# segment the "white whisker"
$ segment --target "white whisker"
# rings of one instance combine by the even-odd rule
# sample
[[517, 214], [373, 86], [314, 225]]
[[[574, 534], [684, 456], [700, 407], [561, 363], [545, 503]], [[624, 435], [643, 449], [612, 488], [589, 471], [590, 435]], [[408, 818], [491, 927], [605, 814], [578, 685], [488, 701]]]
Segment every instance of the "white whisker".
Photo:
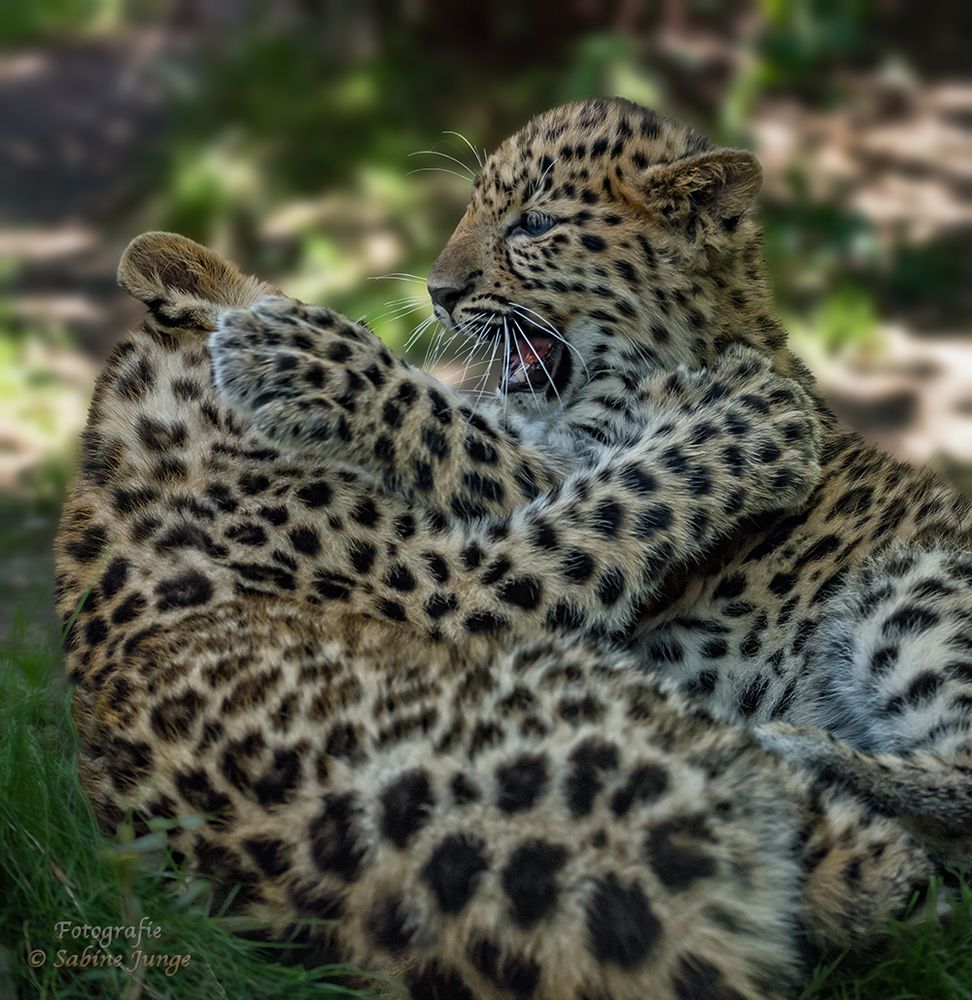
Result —
[[494, 364], [497, 352], [500, 345], [500, 339], [498, 335], [494, 337], [492, 350], [489, 361], [489, 365], [477, 385], [476, 391], [481, 395], [483, 394]]
[[[412, 349], [419, 339], [436, 319], [434, 314], [422, 320], [412, 331], [405, 342], [403, 350], [408, 351]], [[433, 338], [437, 335], [434, 332]]]
[[458, 178], [466, 184], [470, 183], [470, 178], [450, 169], [441, 167], [420, 167], [407, 172], [406, 177], [421, 172], [441, 172], [446, 173]]
[[[526, 370], [527, 368], [526, 363], [521, 351], [519, 342], [514, 334], [513, 340], [521, 366]], [[532, 382], [527, 374], [527, 384], [535, 404], [539, 410], [540, 404], [536, 397]], [[515, 319], [512, 321], [518, 332], [522, 335], [522, 330]]]
[[497, 395], [501, 397], [502, 403], [502, 413], [505, 420], [506, 411], [508, 400], [508, 392], [501, 392], [501, 387], [504, 381], [508, 379], [511, 357], [510, 341], [511, 337], [509, 330], [507, 317], [504, 316], [503, 320], [504, 342], [504, 350], [501, 370], [497, 386]]
[[372, 319], [372, 322], [377, 324], [382, 321], [391, 322], [409, 315], [421, 309], [429, 307], [426, 299], [418, 302], [410, 304], [397, 306], [382, 313]]
[[391, 306], [408, 302], [413, 303], [419, 302], [425, 300], [425, 296], [403, 296], [399, 298], [385, 301], [382, 305]]
[[535, 311], [517, 303], [511, 302], [511, 308], [530, 324], [538, 326], [545, 332], [564, 345], [578, 360], [587, 374], [587, 380], [590, 381], [590, 370], [581, 353], [547, 320]]
[[[460, 346], [464, 348], [472, 339], [472, 342], [465, 354], [465, 362], [457, 380], [460, 387], [464, 384], [469, 370], [478, 347], [478, 335], [474, 334], [468, 334], [463, 342]], [[457, 364], [461, 362], [458, 356], [457, 356]]]
[[426, 367], [430, 368], [439, 363], [445, 352], [454, 341], [460, 336], [464, 337], [463, 344], [469, 339], [467, 331], [474, 321], [467, 319], [451, 330], [452, 335], [447, 338], [450, 330], [443, 328], [440, 335], [432, 346], [426, 358]]
[[536, 357], [561, 406], [563, 405], [562, 401], [553, 379], [546, 366], [540, 353], [536, 349], [524, 331], [523, 332], [517, 323], [517, 327], [523, 335], [526, 342]]
[[446, 335], [446, 331], [440, 324], [439, 328], [430, 339], [427, 345], [423, 361], [420, 367], [425, 370], [428, 370], [430, 366], [430, 359], [437, 346]]
[[483, 161], [478, 151], [463, 134], [457, 131], [449, 130], [444, 130], [443, 134], [456, 136], [463, 141], [473, 154], [480, 169], [483, 167]]
[[447, 339], [444, 336], [440, 341], [439, 349], [433, 353], [429, 363], [432, 366], [439, 364], [446, 352], [455, 340], [465, 333], [461, 325], [453, 331], [452, 336]]
[[532, 200], [543, 191], [543, 185], [546, 178], [558, 161], [556, 159], [551, 162], [537, 181], [525, 202], [529, 205]]
[[426, 279], [420, 276], [405, 272], [394, 272], [386, 274], [367, 277], [369, 281], [381, 280], [395, 280], [425, 283]]
[[451, 155], [437, 150], [428, 149], [418, 151], [408, 154], [411, 157], [422, 155], [433, 155], [442, 157], [456, 164], [468, 173], [470, 181], [474, 179], [475, 174], [468, 165]]

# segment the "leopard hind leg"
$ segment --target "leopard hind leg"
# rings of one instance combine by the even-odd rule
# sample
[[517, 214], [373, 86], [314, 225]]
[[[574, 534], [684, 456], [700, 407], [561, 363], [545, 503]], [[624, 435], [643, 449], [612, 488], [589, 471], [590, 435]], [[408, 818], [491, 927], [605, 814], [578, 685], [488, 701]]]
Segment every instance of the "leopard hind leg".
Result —
[[972, 612], [972, 556], [942, 549], [892, 552], [870, 563], [848, 580], [822, 619], [825, 623], [808, 651], [810, 672], [818, 678], [816, 692], [794, 726], [772, 724], [758, 729], [764, 745], [824, 778], [845, 783], [881, 811], [906, 819], [923, 835], [938, 843], [944, 857], [960, 862], [972, 852]]

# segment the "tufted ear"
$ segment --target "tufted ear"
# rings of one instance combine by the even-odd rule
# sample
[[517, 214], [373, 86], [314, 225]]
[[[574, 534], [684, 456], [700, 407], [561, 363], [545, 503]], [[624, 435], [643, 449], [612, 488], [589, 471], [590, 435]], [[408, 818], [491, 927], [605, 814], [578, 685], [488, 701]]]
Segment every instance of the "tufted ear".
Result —
[[690, 156], [680, 160], [649, 167], [641, 177], [642, 193], [645, 205], [669, 224], [687, 233], [691, 240], [708, 242], [715, 234], [731, 232], [741, 218], [752, 206], [762, 186], [762, 168], [757, 158], [747, 150], [719, 149]]
[[201, 305], [236, 308], [249, 306], [263, 295], [271, 294], [277, 290], [255, 278], [242, 274], [234, 265], [207, 248], [181, 235], [163, 232], [149, 232], [136, 237], [123, 252], [118, 269], [118, 281], [131, 295], [155, 309], [165, 306], [171, 308]]

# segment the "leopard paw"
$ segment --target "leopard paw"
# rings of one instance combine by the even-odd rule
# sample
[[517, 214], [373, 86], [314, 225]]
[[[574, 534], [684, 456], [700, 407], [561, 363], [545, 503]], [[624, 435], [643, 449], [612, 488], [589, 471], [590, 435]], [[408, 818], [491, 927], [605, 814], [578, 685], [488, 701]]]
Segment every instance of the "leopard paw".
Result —
[[284, 296], [267, 296], [249, 308], [223, 312], [209, 340], [215, 384], [223, 396], [236, 410], [247, 416], [264, 436], [285, 447], [322, 454], [338, 454], [354, 443], [356, 418], [369, 412], [370, 397], [375, 396], [396, 362], [393, 355], [370, 330], [325, 307], [309, 306]]

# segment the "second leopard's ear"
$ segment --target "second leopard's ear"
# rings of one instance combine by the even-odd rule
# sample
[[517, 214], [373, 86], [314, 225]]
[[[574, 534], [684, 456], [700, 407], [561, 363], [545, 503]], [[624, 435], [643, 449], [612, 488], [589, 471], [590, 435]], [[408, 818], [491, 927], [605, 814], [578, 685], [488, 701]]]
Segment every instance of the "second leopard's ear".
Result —
[[134, 297], [145, 303], [160, 320], [168, 317], [172, 322], [184, 320], [186, 310], [195, 310], [201, 317], [224, 308], [246, 308], [265, 295], [276, 293], [276, 289], [254, 277], [245, 275], [233, 264], [207, 248], [184, 236], [165, 232], [149, 232], [136, 237], [123, 252], [118, 269], [118, 282]]
[[762, 185], [762, 167], [757, 158], [746, 150], [718, 149], [689, 156], [679, 160], [648, 167], [638, 180], [640, 198], [647, 209], [664, 225], [679, 229], [694, 243], [719, 242], [735, 231], [740, 221], [752, 208]]

